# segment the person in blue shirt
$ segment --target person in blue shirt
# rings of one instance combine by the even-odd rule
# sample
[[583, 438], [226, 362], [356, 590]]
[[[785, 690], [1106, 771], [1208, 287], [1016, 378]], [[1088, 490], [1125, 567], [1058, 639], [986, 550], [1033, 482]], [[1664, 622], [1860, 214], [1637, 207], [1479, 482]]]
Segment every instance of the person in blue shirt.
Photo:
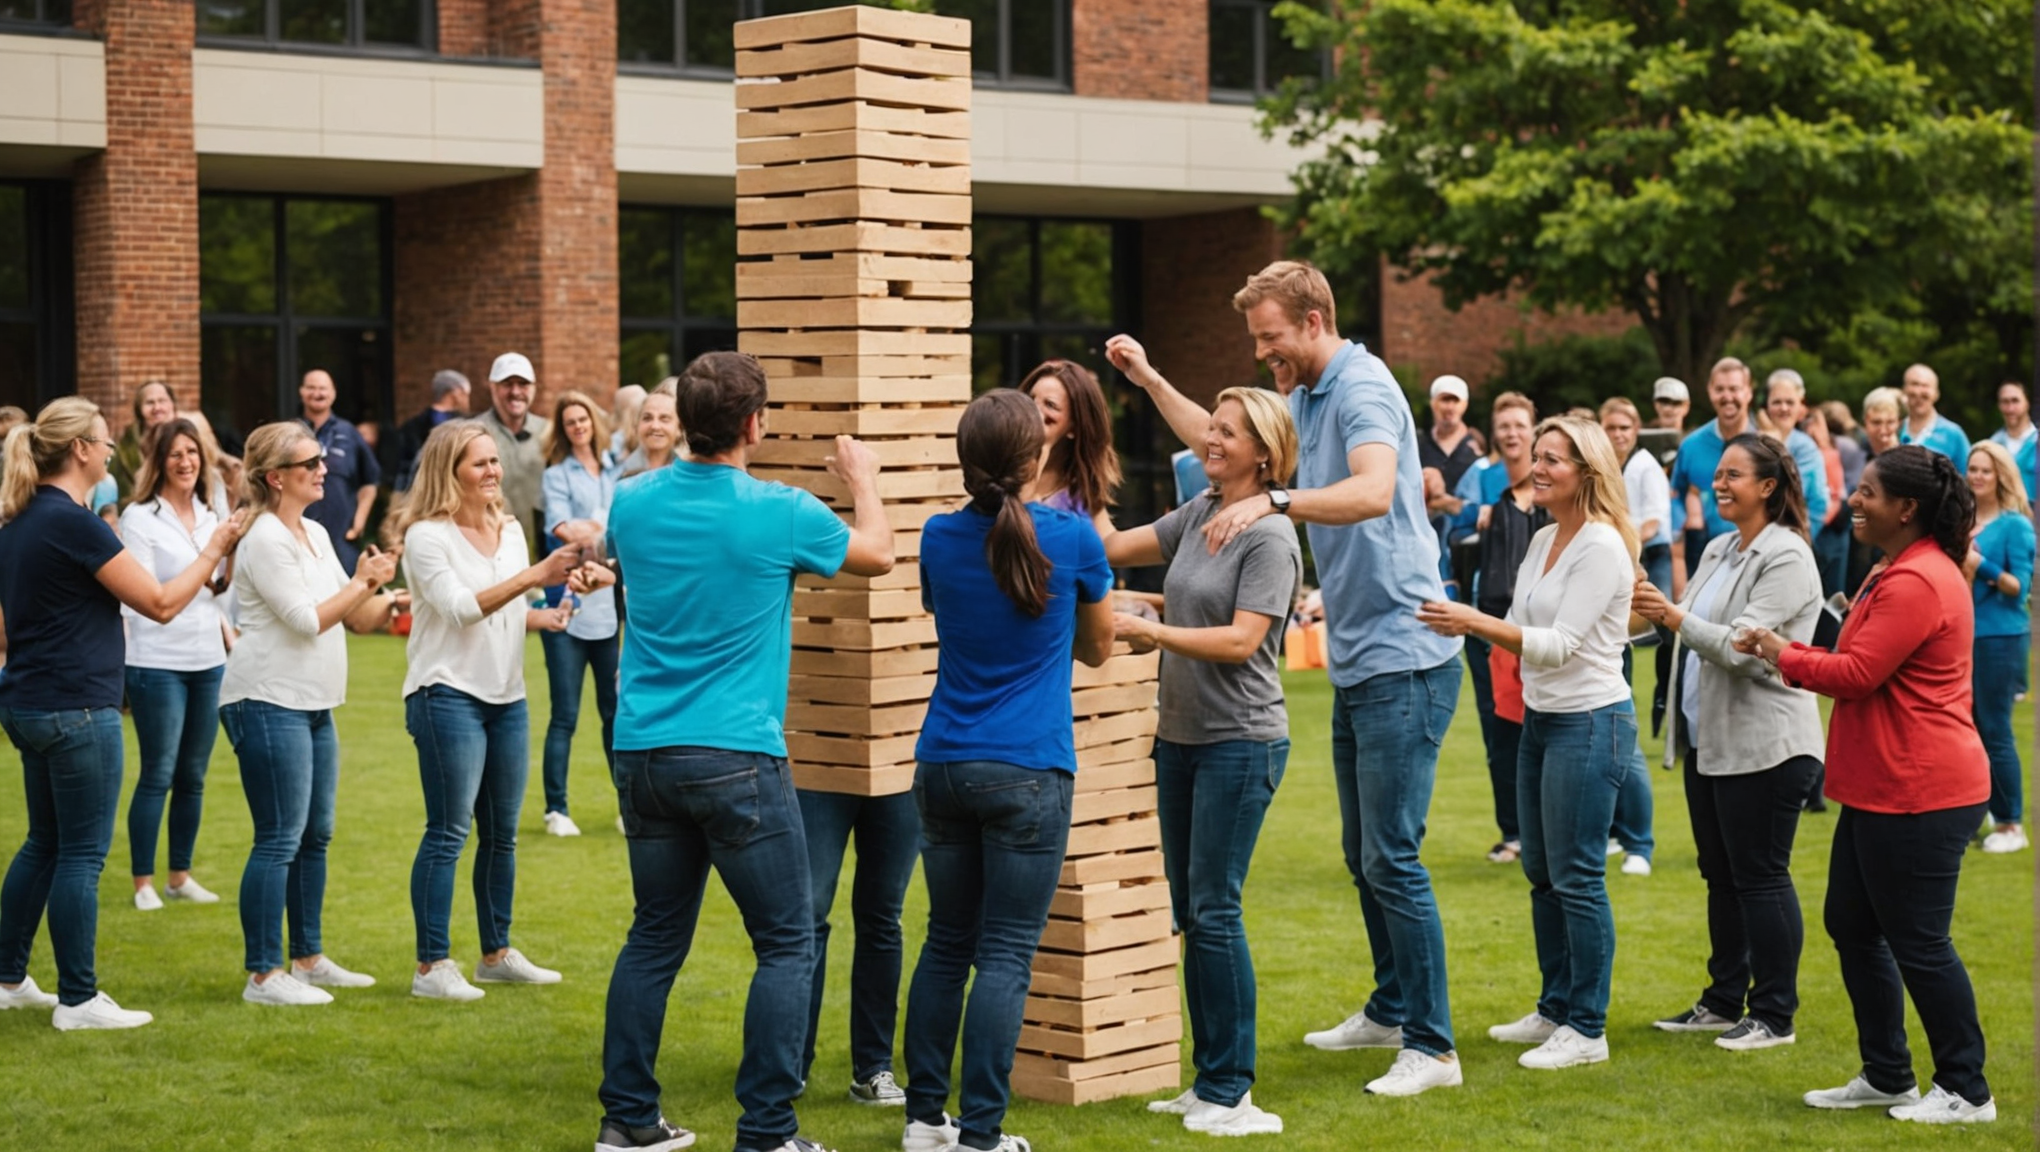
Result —
[[1193, 449], [1186, 448], [1171, 455], [1171, 468], [1174, 480], [1175, 506], [1187, 504], [1192, 498], [1206, 493], [1211, 486], [1199, 452]]
[[[1202, 530], [1209, 548], [1220, 549], [1260, 517], [1284, 513], [1306, 524], [1326, 609], [1329, 675], [1336, 692], [1332, 752], [1342, 816], [1342, 848], [1357, 890], [1378, 980], [1366, 1006], [1332, 1029], [1308, 1034], [1305, 1042], [1322, 1049], [1385, 1048], [1399, 1050], [1390, 1071], [1365, 1086], [1372, 1094], [1407, 1095], [1463, 1083], [1450, 1018], [1443, 928], [1428, 872], [1419, 859], [1440, 747], [1459, 700], [1461, 641], [1434, 634], [1417, 621], [1417, 608], [1445, 596], [1438, 566], [1438, 537], [1428, 520], [1414, 415], [1401, 387], [1381, 359], [1337, 334], [1332, 292], [1321, 272], [1305, 262], [1279, 261], [1256, 273], [1233, 298], [1261, 359], [1292, 406], [1300, 436], [1297, 488], [1245, 498], [1215, 515]], [[1152, 398], [1178, 437], [1189, 443], [1208, 423], [1209, 414], [1162, 379], [1137, 341], [1120, 334], [1107, 342], [1107, 358]]]
[[[734, 1146], [741, 1152], [806, 1152], [815, 1146], [798, 1138], [793, 1101], [802, 1091], [799, 1066], [814, 958], [807, 850], [783, 735], [790, 657], [794, 582], [797, 574], [879, 576], [893, 568], [893, 538], [877, 488], [877, 457], [859, 441], [838, 436], [829, 468], [850, 490], [854, 509], [851, 526], [811, 493], [750, 477], [747, 464], [763, 437], [767, 391], [762, 367], [748, 354], [716, 351], [693, 360], [676, 382], [676, 399], [692, 457], [619, 483], [607, 522], [607, 550], [627, 583], [614, 768], [636, 899], [635, 919], [614, 968], [607, 999], [598, 1150], [682, 1147], [694, 1137], [663, 1119], [655, 1070], [669, 993], [691, 945], [711, 866], [740, 910], [757, 962], [747, 1005], [735, 1094], [742, 1108]], [[607, 571], [590, 566], [573, 581], [582, 593], [609, 581]]]
[[1969, 440], [1962, 427], [1938, 413], [1935, 406], [1940, 394], [1937, 373], [1928, 365], [1917, 363], [1906, 369], [1902, 379], [1902, 390], [1907, 412], [1900, 429], [1900, 443], [1920, 445], [1948, 457], [1960, 471], [1966, 468], [1969, 457]]
[[2029, 846], [2023, 828], [2023, 770], [2011, 721], [2016, 693], [2020, 690], [2031, 642], [2029, 599], [2035, 564], [2035, 535], [2030, 506], [2010, 453], [2000, 444], [1984, 440], [1972, 448], [1967, 463], [1967, 479], [1976, 503], [1976, 526], [1964, 570], [1973, 582], [1975, 620], [1972, 705], [1977, 730], [1989, 755], [1992, 785], [1989, 808], [1995, 827], [1984, 839], [1983, 851], [2008, 854]]
[[[539, 633], [549, 679], [550, 709], [543, 754], [544, 821], [547, 832], [561, 837], [581, 834], [568, 810], [567, 781], [572, 742], [581, 712], [582, 690], [587, 674], [593, 673], [605, 763], [612, 762], [619, 640], [614, 589], [602, 587], [579, 599], [566, 630]], [[605, 449], [609, 438], [603, 411], [584, 393], [570, 389], [556, 399], [552, 422], [544, 434], [545, 471], [540, 475], [548, 553], [566, 543], [593, 550], [601, 545], [619, 471]], [[566, 588], [547, 589], [548, 602], [558, 604]]]
[[[1033, 401], [1020, 391], [1000, 389], [976, 398], [960, 418], [956, 443], [969, 505], [926, 522], [920, 556], [923, 602], [934, 615], [940, 654], [935, 687], [917, 745], [914, 793], [921, 818], [929, 913], [928, 936], [911, 980], [903, 1039], [908, 1078], [904, 1146], [1024, 1152], [1026, 1141], [1001, 1131], [1034, 956], [1059, 880], [1067, 842], [1077, 765], [1073, 733], [1071, 656], [1094, 668], [1109, 659], [1113, 641], [1110, 571], [1102, 544], [1088, 516], [1024, 500], [1040, 462], [1046, 427]], [[946, 1114], [959, 1031], [963, 1043], [957, 1116]]]
[[2000, 386], [1997, 393], [1997, 404], [2004, 422], [2002, 428], [1991, 435], [1990, 440], [2006, 448], [2011, 455], [2024, 482], [2026, 496], [2029, 503], [2040, 498], [2040, 428], [2036, 428], [2031, 416], [2029, 397], [2023, 384], [2009, 381]]
[[1720, 514], [1712, 497], [1713, 478], [1726, 444], [1737, 436], [1752, 430], [1750, 412], [1752, 397], [1750, 369], [1741, 361], [1730, 356], [1717, 362], [1710, 373], [1707, 390], [1716, 418], [1691, 432], [1682, 440], [1670, 474], [1671, 495], [1675, 507], [1684, 502], [1689, 491], [1698, 493], [1702, 516], [1701, 524], [1686, 523], [1685, 571], [1673, 570], [1674, 599], [1682, 598], [1685, 581], [1696, 569], [1706, 542], [1735, 529]]
[[1773, 371], [1767, 379], [1766, 411], [1780, 433], [1786, 437], [1786, 447], [1800, 475], [1810, 523], [1816, 526], [1823, 524], [1831, 504], [1825, 460], [1817, 443], [1800, 427], [1807, 416], [1804, 379], [1797, 371], [1787, 368]]
[[372, 510], [382, 472], [374, 452], [353, 424], [332, 412], [337, 393], [330, 374], [315, 368], [304, 375], [299, 392], [304, 422], [312, 431], [325, 456], [327, 479], [323, 497], [305, 510], [304, 515], [325, 527], [344, 571], [353, 572], [360, 550], [359, 542]]

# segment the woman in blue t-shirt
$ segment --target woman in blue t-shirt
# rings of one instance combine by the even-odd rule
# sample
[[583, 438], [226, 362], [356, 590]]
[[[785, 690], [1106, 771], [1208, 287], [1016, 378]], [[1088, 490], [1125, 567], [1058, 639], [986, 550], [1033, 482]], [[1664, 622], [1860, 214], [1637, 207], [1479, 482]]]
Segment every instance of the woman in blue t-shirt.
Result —
[[[123, 603], [157, 625], [170, 622], [194, 599], [238, 540], [248, 518], [239, 513], [215, 530], [189, 566], [164, 585], [128, 551], [105, 522], [84, 507], [89, 494], [106, 475], [114, 444], [96, 404], [75, 395], [51, 402], [34, 422], [14, 427], [5, 442], [0, 502], [0, 609], [9, 626], [8, 663], [0, 672], [0, 723], [22, 757], [29, 831], [0, 888], [0, 1008], [51, 1007], [57, 1029], [132, 1028], [151, 1022], [150, 1013], [124, 1010], [97, 988], [94, 969], [98, 879], [110, 846], [121, 788], [123, 741], [120, 717], [126, 653], [120, 610]], [[58, 976], [58, 995], [41, 993], [27, 972], [33, 942], [46, 908]]]
[[[1014, 1152], [1026, 1143], [1001, 1131], [1032, 962], [1059, 879], [1068, 834], [1076, 763], [1073, 733], [1071, 656], [1097, 667], [1109, 657], [1113, 639], [1109, 570], [1098, 534], [1082, 516], [1022, 500], [1036, 473], [1043, 439], [1043, 420], [1025, 394], [1001, 389], [976, 398], [961, 417], [956, 442], [970, 505], [926, 522], [921, 545], [923, 600], [934, 614], [940, 648], [937, 682], [918, 744], [914, 793], [922, 821], [924, 868], [929, 894], [929, 930], [908, 994], [904, 1051], [908, 1071], [906, 1149], [961, 1147]], [[960, 1022], [963, 1054], [958, 1116], [953, 1122], [945, 1111]], [[963, 993], [975, 965], [966, 1019]]]
[[2028, 601], [2035, 564], [2035, 532], [2021, 474], [2009, 451], [1995, 442], [1982, 441], [1971, 447], [1966, 478], [1976, 501], [1976, 522], [1965, 572], [1973, 582], [1975, 621], [1972, 706], [1976, 727], [1989, 755], [1992, 785], [1989, 810], [1995, 827], [1983, 840], [1984, 852], [2009, 854], [2029, 846], [2023, 830], [2023, 770], [2012, 725], [2014, 699], [2023, 682], [2031, 631]]

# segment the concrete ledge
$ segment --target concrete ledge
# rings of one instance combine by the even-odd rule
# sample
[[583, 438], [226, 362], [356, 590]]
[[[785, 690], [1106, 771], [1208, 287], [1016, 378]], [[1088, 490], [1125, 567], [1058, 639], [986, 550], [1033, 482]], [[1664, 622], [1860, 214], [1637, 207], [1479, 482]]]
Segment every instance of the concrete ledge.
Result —
[[[73, 158], [106, 147], [106, 117], [104, 47], [99, 40], [75, 37], [0, 35], [0, 147], [11, 145], [33, 146], [16, 154], [0, 154], [0, 165], [10, 169], [54, 165], [60, 170]], [[23, 175], [56, 174], [22, 171]]]

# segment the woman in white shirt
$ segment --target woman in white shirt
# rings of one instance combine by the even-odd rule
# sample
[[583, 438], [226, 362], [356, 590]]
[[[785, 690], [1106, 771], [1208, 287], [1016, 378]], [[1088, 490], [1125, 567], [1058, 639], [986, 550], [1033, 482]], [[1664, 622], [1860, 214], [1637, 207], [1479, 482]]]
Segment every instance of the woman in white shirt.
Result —
[[[347, 577], [325, 528], [302, 514], [324, 494], [324, 451], [305, 425], [292, 421], [262, 425], [247, 437], [243, 475], [243, 499], [254, 518], [234, 557], [240, 632], [229, 656], [220, 693], [220, 718], [238, 759], [255, 838], [241, 882], [239, 904], [249, 978], [242, 997], [251, 1003], [288, 1006], [330, 1003], [329, 987], [366, 987], [375, 979], [343, 969], [324, 954], [321, 933], [328, 846], [333, 835], [339, 753], [334, 711], [344, 703], [348, 669], [346, 641], [335, 625], [366, 632], [385, 625], [400, 600], [378, 591], [395, 573], [395, 560], [371, 548], [358, 558], [355, 576]], [[285, 966], [281, 927], [288, 917], [290, 966]]]
[[[123, 605], [127, 636], [125, 688], [136, 730], [140, 769], [127, 816], [136, 908], [146, 911], [164, 907], [154, 883], [157, 844], [168, 800], [168, 897], [197, 903], [214, 904], [219, 898], [190, 875], [201, 817], [206, 773], [215, 741], [221, 681], [227, 657], [222, 618], [216, 596], [224, 590], [228, 565], [168, 624], [159, 624]], [[130, 553], [161, 582], [169, 582], [199, 558], [220, 522], [220, 511], [197, 493], [211, 493], [216, 480], [198, 428], [178, 417], [145, 433], [135, 499], [120, 516], [120, 534]]]
[[557, 983], [561, 974], [535, 965], [509, 944], [515, 873], [516, 830], [528, 773], [529, 745], [523, 662], [526, 630], [561, 631], [571, 619], [570, 607], [528, 607], [527, 595], [565, 581], [578, 562], [579, 547], [568, 545], [530, 566], [522, 529], [501, 503], [502, 466], [494, 440], [479, 423], [455, 420], [433, 429], [420, 453], [413, 486], [385, 532], [403, 543], [403, 571], [414, 602], [405, 684], [406, 725], [418, 750], [427, 824], [412, 870], [411, 887], [418, 961], [411, 994], [430, 999], [475, 1000], [484, 993], [464, 979], [450, 955], [450, 917], [457, 863], [472, 823], [478, 842], [473, 884], [483, 956], [474, 969], [476, 982]]
[[1560, 416], [1539, 424], [1532, 462], [1533, 499], [1551, 513], [1554, 522], [1537, 533], [1522, 564], [1507, 619], [1496, 619], [1466, 605], [1436, 602], [1423, 604], [1418, 617], [1441, 635], [1474, 635], [1521, 655], [1525, 718], [1517, 768], [1523, 867], [1531, 882], [1533, 925], [1543, 986], [1535, 1013], [1488, 1031], [1495, 1040], [1538, 1045], [1518, 1059], [1525, 1068], [1555, 1069], [1607, 1060], [1605, 1021], [1615, 943], [1614, 923], [1605, 887], [1605, 844], [1619, 795], [1636, 751], [1636, 717], [1622, 668], [1639, 547], [1630, 518], [1620, 462], [1602, 428], [1587, 419]]

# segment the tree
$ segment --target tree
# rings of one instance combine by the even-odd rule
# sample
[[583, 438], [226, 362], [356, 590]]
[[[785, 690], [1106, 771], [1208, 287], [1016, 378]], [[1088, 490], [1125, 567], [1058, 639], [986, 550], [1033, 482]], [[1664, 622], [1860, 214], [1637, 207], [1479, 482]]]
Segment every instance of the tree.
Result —
[[1790, 0], [1370, 0], [1344, 13], [1292, 2], [1279, 9], [1297, 41], [1334, 47], [1345, 65], [1326, 83], [1293, 82], [1265, 106], [1264, 129], [1318, 154], [1292, 176], [1298, 195], [1285, 214], [1300, 253], [1334, 268], [1385, 256], [1406, 274], [1432, 274], [1449, 307], [1510, 290], [1542, 308], [1627, 309], [1649, 332], [1665, 372], [1693, 382], [1754, 316], [1779, 333], [1838, 331], [1864, 310], [1900, 311], [1923, 293], [2031, 301], [2031, 9], [2003, 0], [1927, 5], [1898, 0], [1819, 4]]

